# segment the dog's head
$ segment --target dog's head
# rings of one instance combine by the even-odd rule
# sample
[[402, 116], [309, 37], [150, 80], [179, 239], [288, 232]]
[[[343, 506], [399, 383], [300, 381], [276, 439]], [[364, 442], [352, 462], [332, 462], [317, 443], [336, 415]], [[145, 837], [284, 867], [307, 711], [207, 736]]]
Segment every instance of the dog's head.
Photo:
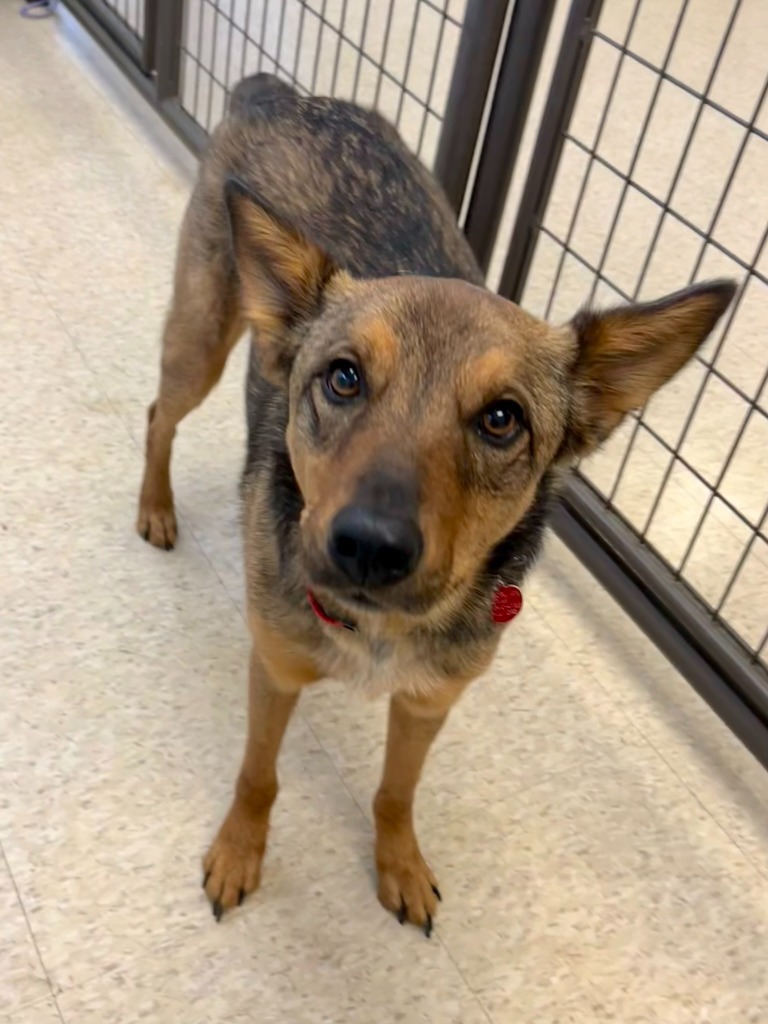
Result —
[[585, 310], [564, 326], [550, 326], [488, 291], [457, 280], [405, 277], [358, 281], [334, 267], [332, 259], [234, 184], [228, 197], [244, 313], [255, 328], [261, 372], [289, 394], [288, 450], [304, 504], [299, 528], [309, 584], [355, 610], [380, 608], [427, 616], [470, 588], [494, 551], [530, 510], [546, 471], [589, 454], [685, 364], [714, 327], [733, 297], [735, 286], [725, 280], [695, 286], [655, 303], [622, 307], [600, 313]]

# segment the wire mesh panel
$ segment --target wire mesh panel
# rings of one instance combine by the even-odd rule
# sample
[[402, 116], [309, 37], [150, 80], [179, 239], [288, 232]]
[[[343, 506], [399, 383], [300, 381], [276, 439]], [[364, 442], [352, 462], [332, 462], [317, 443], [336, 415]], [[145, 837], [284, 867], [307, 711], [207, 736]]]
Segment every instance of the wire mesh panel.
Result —
[[111, 10], [132, 33], [139, 39], [143, 39], [145, 26], [145, 0], [103, 0], [105, 6]]
[[768, 21], [763, 0], [605, 0], [599, 20], [522, 299], [529, 310], [553, 319], [567, 319], [586, 298], [599, 304], [658, 297], [696, 280], [722, 276], [738, 278], [743, 284], [731, 310], [695, 361], [614, 436], [604, 450], [581, 466], [581, 475], [699, 597], [713, 616], [731, 629], [755, 660], [768, 665], [768, 173], [768, 112], [766, 67]]
[[377, 108], [397, 125], [407, 143], [429, 164], [433, 162], [461, 28], [466, 0], [186, 0], [182, 43], [180, 100], [183, 108], [208, 132], [223, 116], [226, 94], [244, 75], [260, 71], [272, 72], [293, 84], [301, 93], [338, 96]]

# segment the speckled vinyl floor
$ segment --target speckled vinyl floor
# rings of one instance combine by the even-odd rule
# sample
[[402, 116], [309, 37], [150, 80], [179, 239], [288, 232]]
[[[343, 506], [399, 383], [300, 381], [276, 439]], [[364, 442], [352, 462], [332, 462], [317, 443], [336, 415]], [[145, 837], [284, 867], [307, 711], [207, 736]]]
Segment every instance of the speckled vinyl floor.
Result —
[[149, 549], [132, 532], [146, 405], [154, 392], [158, 333], [168, 293], [176, 231], [190, 185], [191, 162], [103, 57], [66, 18], [33, 24], [17, 18], [18, 3], [0, 0], [0, 565], [0, 1020], [7, 1024], [278, 1024], [421, 1022], [460, 1024], [764, 1024], [768, 1009], [768, 776], [554, 539], [528, 589], [526, 613], [509, 632], [499, 661], [460, 706], [430, 761], [418, 808], [423, 847], [439, 877], [445, 898], [433, 941], [387, 917], [375, 902], [369, 805], [381, 758], [384, 706], [351, 702], [339, 688], [318, 689], [303, 702], [285, 744], [280, 795], [262, 891], [217, 926], [200, 889], [199, 858], [227, 804], [243, 740], [246, 656], [236, 494], [243, 447], [242, 350], [209, 402], [180, 429], [175, 467], [183, 540], [172, 555]]

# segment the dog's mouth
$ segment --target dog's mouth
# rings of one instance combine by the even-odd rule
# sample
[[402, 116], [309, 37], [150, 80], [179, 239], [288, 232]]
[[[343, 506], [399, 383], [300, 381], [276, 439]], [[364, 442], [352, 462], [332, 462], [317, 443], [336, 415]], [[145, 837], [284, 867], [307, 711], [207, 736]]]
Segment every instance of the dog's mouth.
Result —
[[367, 586], [345, 579], [326, 558], [319, 556], [313, 547], [304, 550], [304, 564], [306, 585], [333, 618], [350, 619], [394, 615], [416, 620], [431, 616], [437, 607], [441, 605], [454, 589], [452, 581], [439, 574], [426, 578], [415, 575], [392, 585], [382, 586]]
[[363, 591], [357, 591], [345, 596], [345, 601], [353, 606], [372, 611], [381, 610], [381, 605]]
[[328, 617], [343, 623], [381, 616], [394, 615], [417, 621], [430, 618], [443, 609], [451, 608], [461, 589], [455, 583], [418, 591], [388, 589], [372, 593], [358, 588], [347, 588], [329, 580], [310, 577], [308, 592]]
[[392, 609], [362, 590], [348, 590], [334, 587], [326, 582], [311, 582], [309, 592], [323, 608], [328, 608], [330, 612], [342, 615], [355, 612], [376, 613], [381, 613]]

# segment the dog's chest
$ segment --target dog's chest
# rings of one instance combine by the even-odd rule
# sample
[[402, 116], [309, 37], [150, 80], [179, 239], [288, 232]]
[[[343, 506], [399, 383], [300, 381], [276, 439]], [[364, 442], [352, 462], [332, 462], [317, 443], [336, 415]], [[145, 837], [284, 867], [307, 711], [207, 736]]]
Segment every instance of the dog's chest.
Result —
[[370, 697], [399, 693], [426, 694], [437, 688], [444, 680], [419, 645], [407, 638], [394, 641], [386, 638], [341, 631], [338, 636], [334, 636], [327, 648], [328, 658], [328, 674]]

